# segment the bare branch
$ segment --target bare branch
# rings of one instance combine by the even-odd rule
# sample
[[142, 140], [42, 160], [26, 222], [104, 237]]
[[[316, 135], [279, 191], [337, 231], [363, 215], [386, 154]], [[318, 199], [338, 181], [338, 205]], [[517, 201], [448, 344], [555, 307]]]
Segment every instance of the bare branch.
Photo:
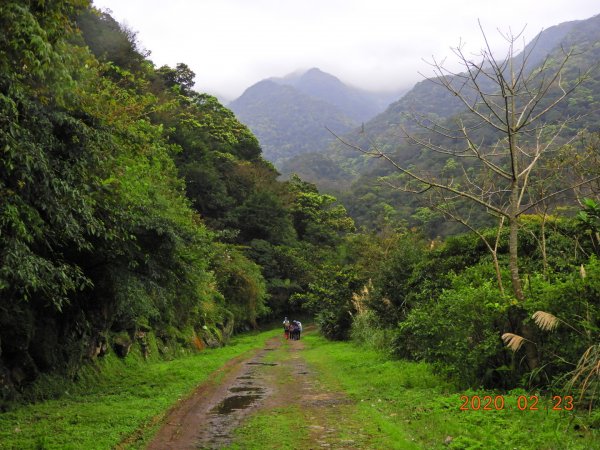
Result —
[[592, 183], [592, 182], [600, 179], [600, 175], [590, 178], [568, 187], [554, 192], [543, 197], [537, 200], [523, 209], [518, 212], [517, 217], [523, 214], [532, 208], [544, 201], [555, 196], [560, 194], [577, 188], [584, 185]]
[[467, 192], [464, 192], [449, 186], [434, 181], [428, 180], [401, 166], [386, 154], [378, 149], [375, 152], [367, 151], [359, 147], [344, 140], [330, 129], [326, 127], [329, 132], [344, 145], [356, 150], [362, 153], [384, 158], [387, 161], [400, 172], [403, 173], [417, 181], [430, 186], [446, 190], [455, 194], [469, 199], [501, 215], [506, 215], [506, 212], [487, 202]]

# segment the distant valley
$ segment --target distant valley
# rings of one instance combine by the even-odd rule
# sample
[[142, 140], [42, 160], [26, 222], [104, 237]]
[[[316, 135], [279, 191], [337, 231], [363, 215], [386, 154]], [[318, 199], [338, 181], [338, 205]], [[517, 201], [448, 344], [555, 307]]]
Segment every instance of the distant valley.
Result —
[[[283, 77], [264, 80], [251, 87], [239, 98], [229, 105], [241, 121], [249, 126], [259, 139], [265, 158], [271, 161], [284, 176], [294, 173], [318, 186], [320, 190], [334, 194], [344, 203], [358, 224], [373, 227], [385, 220], [406, 221], [413, 226], [421, 224], [415, 215], [420, 203], [419, 197], [392, 192], [377, 186], [378, 177], [391, 175], [393, 169], [379, 160], [367, 158], [344, 145], [326, 130], [326, 126], [349, 142], [367, 148], [374, 144], [402, 164], [439, 169], [440, 162], [428, 151], [405, 142], [402, 138], [403, 129], [420, 132], [412, 116], [416, 114], [450, 126], [465, 112], [465, 106], [433, 79], [425, 79], [406, 92], [389, 95], [372, 94], [346, 86], [339, 79], [316, 69]], [[578, 49], [563, 73], [572, 82], [588, 68], [600, 62], [600, 14], [589, 19], [562, 23], [543, 31], [525, 47], [525, 52], [514, 57], [518, 65], [525, 54], [529, 54], [524, 70], [535, 71], [546, 61], [559, 60], [565, 49]], [[565, 130], [571, 135], [582, 128], [597, 132], [600, 122], [600, 71], [594, 70], [581, 88], [555, 109], [553, 114], [578, 118], [572, 130]], [[494, 90], [483, 79], [482, 89]]]
[[337, 133], [344, 134], [361, 125], [383, 111], [390, 103], [399, 99], [404, 91], [380, 93], [370, 92], [346, 85], [336, 77], [317, 68], [302, 72], [296, 72], [284, 77], [265, 79], [248, 88], [240, 97], [229, 104], [229, 108], [234, 111], [239, 120], [247, 125], [260, 141], [265, 158], [273, 162], [280, 171], [288, 174], [287, 163], [294, 157], [326, 149], [335, 139], [326, 127]]

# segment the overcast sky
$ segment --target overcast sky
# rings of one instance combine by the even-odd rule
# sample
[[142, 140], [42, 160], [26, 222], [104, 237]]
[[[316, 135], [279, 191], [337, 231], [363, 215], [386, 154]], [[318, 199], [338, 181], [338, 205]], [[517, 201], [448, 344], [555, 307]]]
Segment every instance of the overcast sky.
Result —
[[346, 83], [371, 90], [391, 90], [409, 87], [421, 79], [419, 72], [430, 74], [431, 70], [422, 59], [443, 58], [462, 39], [473, 52], [481, 48], [482, 41], [477, 22], [481, 21], [495, 47], [502, 48], [502, 40], [497, 30], [518, 32], [526, 25], [524, 37], [529, 41], [542, 29], [565, 21], [588, 18], [600, 13], [600, 3], [595, 0], [282, 0], [93, 0], [96, 7], [112, 9], [114, 18], [138, 33], [138, 38], [143, 47], [152, 52], [150, 57], [157, 66], [185, 62], [196, 72], [196, 89], [219, 96], [223, 101], [235, 99], [251, 84], [271, 76], [282, 76], [297, 70], [317, 67], [336, 76]]

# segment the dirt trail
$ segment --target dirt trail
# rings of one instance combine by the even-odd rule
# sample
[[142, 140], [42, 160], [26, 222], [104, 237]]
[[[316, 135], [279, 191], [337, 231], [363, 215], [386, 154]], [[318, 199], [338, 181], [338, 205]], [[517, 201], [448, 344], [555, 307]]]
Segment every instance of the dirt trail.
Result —
[[[162, 427], [147, 448], [152, 450], [177, 449], [220, 449], [232, 443], [234, 430], [251, 414], [284, 406], [296, 405], [300, 407], [309, 436], [309, 442], [302, 442], [302, 448], [364, 448], [359, 445], [363, 436], [360, 429], [354, 430], [352, 439], [340, 439], [336, 428], [343, 424], [343, 407], [351, 405], [351, 401], [341, 393], [327, 391], [318, 383], [317, 379], [302, 357], [303, 341], [284, 341], [280, 336], [268, 341], [266, 346], [252, 357], [232, 360], [210, 381], [198, 387], [192, 396], [181, 403], [169, 413]], [[275, 351], [278, 358], [269, 357]]]

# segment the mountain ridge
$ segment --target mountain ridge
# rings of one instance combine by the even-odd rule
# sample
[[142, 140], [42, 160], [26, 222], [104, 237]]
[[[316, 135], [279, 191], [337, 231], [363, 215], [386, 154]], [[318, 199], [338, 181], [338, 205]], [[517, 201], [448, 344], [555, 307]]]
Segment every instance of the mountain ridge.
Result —
[[[395, 152], [403, 138], [402, 126], [414, 130], [415, 123], [409, 117], [414, 114], [424, 116], [437, 121], [444, 121], [464, 111], [464, 105], [432, 77], [419, 81], [406, 93], [373, 118], [343, 135], [344, 140], [360, 146], [367, 147], [373, 143], [389, 152]], [[334, 193], [348, 189], [351, 183], [358, 180], [362, 173], [370, 171], [375, 163], [359, 154], [350, 151], [339, 141], [330, 143], [328, 148], [320, 148], [303, 160], [302, 154], [286, 162], [285, 172], [296, 173], [326, 190]], [[526, 70], [530, 71], [539, 66], [548, 57], [559, 57], [565, 49], [575, 47], [578, 53], [586, 51], [585, 55], [592, 63], [600, 61], [600, 50], [595, 43], [600, 42], [600, 14], [588, 19], [564, 22], [543, 30], [524, 46], [524, 53], [516, 54], [517, 61], [525, 54], [530, 53], [527, 59]], [[579, 91], [575, 92], [569, 104], [589, 102], [589, 98], [596, 98], [595, 103], [600, 102], [600, 78], [597, 74]], [[330, 167], [337, 164], [345, 175], [343, 184], [336, 189], [331, 189], [333, 179], [329, 179], [314, 168], [317, 159], [329, 168], [326, 173], [331, 173]], [[584, 62], [577, 60], [584, 57], [576, 53], [573, 62], [577, 67], [585, 67]], [[590, 102], [588, 114], [598, 114]], [[557, 110], [566, 114], [567, 103]], [[415, 155], [406, 149], [405, 156], [409, 158]], [[591, 118], [587, 120], [591, 123], [595, 120]], [[574, 72], [570, 76], [578, 76]]]
[[260, 81], [246, 89], [242, 95], [228, 105], [238, 118], [250, 128], [260, 141], [265, 157], [281, 169], [288, 160], [302, 154], [325, 148], [335, 139], [326, 128], [341, 134], [345, 133], [381, 112], [398, 93], [375, 93], [352, 87], [343, 83], [340, 79], [314, 67], [305, 71], [297, 71], [282, 77], [271, 77]]

